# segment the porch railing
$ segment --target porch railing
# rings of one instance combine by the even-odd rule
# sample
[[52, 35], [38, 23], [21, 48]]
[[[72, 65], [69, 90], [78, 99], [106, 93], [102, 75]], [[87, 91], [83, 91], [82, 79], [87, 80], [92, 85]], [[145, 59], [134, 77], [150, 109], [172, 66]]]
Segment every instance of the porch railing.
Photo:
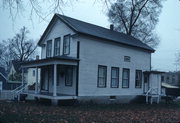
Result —
[[13, 94], [13, 99], [18, 98], [19, 101], [20, 99], [20, 95], [26, 88], [27, 90], [28, 84], [24, 84], [11, 91], [12, 96]]

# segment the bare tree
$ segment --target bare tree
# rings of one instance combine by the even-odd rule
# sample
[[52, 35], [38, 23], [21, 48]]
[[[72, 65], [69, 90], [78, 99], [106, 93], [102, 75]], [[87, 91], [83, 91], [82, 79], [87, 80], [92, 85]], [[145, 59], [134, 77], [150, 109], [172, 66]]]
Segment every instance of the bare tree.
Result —
[[[34, 14], [41, 18], [41, 19], [46, 20], [46, 16], [47, 17], [51, 14], [56, 12], [58, 13], [62, 13], [63, 15], [63, 7], [70, 5], [73, 6], [74, 3], [78, 1], [78, 0], [46, 0], [2, 0], [0, 3], [1, 6], [5, 9], [9, 10], [9, 12], [11, 16], [12, 19], [14, 20], [19, 13], [22, 13], [27, 10], [27, 8], [29, 9], [30, 6], [30, 10], [27, 11], [31, 12], [29, 14], [31, 19]], [[105, 4], [106, 6], [110, 5], [111, 1], [115, 1], [113, 0], [93, 0], [96, 2], [101, 2]], [[25, 7], [27, 6], [28, 4], [28, 7]]]
[[115, 29], [120, 32], [122, 32], [128, 35], [130, 35], [136, 38], [149, 45], [150, 46], [155, 48], [159, 43], [159, 39], [154, 30], [156, 25], [157, 24], [159, 15], [161, 11], [162, 5], [162, 1], [164, 0], [117, 0], [116, 2], [112, 4], [110, 9], [108, 12], [109, 21], [115, 25]]
[[20, 61], [25, 61], [29, 59], [30, 59], [34, 52], [37, 46], [36, 46], [34, 41], [32, 39], [28, 39], [27, 36], [27, 35], [29, 32], [26, 27], [22, 27], [24, 28], [21, 28], [19, 33], [17, 33], [15, 37], [9, 40], [9, 44], [10, 52], [14, 58], [15, 59], [19, 60]]
[[35, 44], [36, 44], [32, 39], [28, 39], [27, 35], [29, 32], [26, 27], [22, 27], [24, 28], [21, 28], [19, 33], [18, 33], [11, 39], [9, 39], [0, 43], [0, 64], [3, 66], [7, 66], [10, 60], [12, 60], [25, 61], [33, 58], [36, 52], [35, 51], [37, 47]]
[[9, 47], [9, 43], [8, 45], [7, 41], [2, 41], [0, 44], [0, 66], [7, 68], [8, 64], [9, 66], [9, 61], [13, 59], [12, 55], [9, 50], [10, 48]]

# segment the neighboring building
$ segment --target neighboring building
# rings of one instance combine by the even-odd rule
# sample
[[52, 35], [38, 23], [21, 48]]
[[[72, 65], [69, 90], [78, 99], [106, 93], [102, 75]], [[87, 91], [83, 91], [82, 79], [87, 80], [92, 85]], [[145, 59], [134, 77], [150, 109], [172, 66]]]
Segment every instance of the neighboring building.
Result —
[[164, 83], [166, 83], [170, 85], [176, 86], [180, 86], [180, 72], [167, 72], [163, 74], [162, 74], [161, 78], [161, 82]]
[[[10, 65], [10, 69], [8, 75], [8, 83], [7, 81], [8, 86], [7, 89], [12, 90], [18, 87], [22, 84], [22, 73], [21, 62], [14, 60], [12, 61], [11, 61]], [[36, 69], [34, 68], [28, 68], [30, 69], [25, 69], [24, 72], [23, 77], [24, 83], [27, 83], [29, 85], [33, 85], [35, 83], [36, 79]]]
[[8, 75], [8, 79], [7, 83], [8, 85], [7, 90], [12, 90], [20, 86], [21, 84], [22, 79], [21, 72], [21, 65], [19, 61], [13, 60], [10, 62], [10, 67]]
[[[150, 87], [158, 87], [160, 86], [160, 77], [158, 72], [151, 72], [151, 54], [155, 50], [140, 41], [130, 36], [114, 31], [112, 26], [108, 29], [91, 24], [58, 14], [56, 13], [37, 44], [41, 47], [41, 59], [33, 61], [25, 62], [21, 65], [23, 69], [31, 68], [40, 69], [40, 81], [36, 81], [36, 85], [35, 93], [23, 92], [36, 97], [56, 100], [73, 99], [77, 99], [81, 101], [90, 100], [95, 100], [102, 101], [108, 99], [123, 101], [132, 99], [138, 95], [142, 95], [147, 92]], [[151, 78], [155, 78], [154, 81], [150, 81]], [[159, 84], [153, 85], [152, 83], [156, 82]]]

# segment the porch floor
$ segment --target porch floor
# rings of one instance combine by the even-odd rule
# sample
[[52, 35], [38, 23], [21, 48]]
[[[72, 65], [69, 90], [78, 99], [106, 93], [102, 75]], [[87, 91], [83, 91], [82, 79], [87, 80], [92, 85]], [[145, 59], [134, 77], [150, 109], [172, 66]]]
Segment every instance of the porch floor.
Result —
[[35, 91], [26, 91], [22, 92], [22, 94], [26, 94], [30, 96], [41, 98], [48, 99], [63, 100], [77, 99], [77, 96], [73, 95], [70, 95], [57, 93], [57, 96], [53, 96], [53, 93], [45, 92], [38, 92], [36, 95]]

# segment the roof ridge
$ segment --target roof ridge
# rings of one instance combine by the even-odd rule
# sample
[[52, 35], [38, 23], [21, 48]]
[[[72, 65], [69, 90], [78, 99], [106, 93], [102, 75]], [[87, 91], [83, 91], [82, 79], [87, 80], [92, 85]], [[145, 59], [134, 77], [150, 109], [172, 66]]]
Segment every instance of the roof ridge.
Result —
[[[108, 31], [112, 31], [113, 30], [111, 30], [108, 28], [104, 27], [94, 24], [87, 22], [77, 19], [64, 15], [59, 14], [55, 13], [59, 16], [63, 16], [67, 18], [73, 19], [74, 20], [79, 21], [83, 23], [89, 24], [95, 26], [105, 29], [110, 30]], [[120, 33], [122, 32], [118, 32], [114, 30], [113, 31], [114, 32]], [[68, 21], [67, 19], [66, 21]]]
[[[67, 19], [62, 18], [61, 16], [68, 17], [60, 14], [55, 13], [57, 14], [56, 15], [64, 21], [65, 21], [65, 23], [69, 25], [70, 27], [71, 25], [71, 29], [72, 28], [76, 31], [78, 30], [71, 24], [70, 23]], [[72, 17], [71, 19], [73, 19]], [[69, 16], [69, 18], [70, 18], [70, 17]]]

